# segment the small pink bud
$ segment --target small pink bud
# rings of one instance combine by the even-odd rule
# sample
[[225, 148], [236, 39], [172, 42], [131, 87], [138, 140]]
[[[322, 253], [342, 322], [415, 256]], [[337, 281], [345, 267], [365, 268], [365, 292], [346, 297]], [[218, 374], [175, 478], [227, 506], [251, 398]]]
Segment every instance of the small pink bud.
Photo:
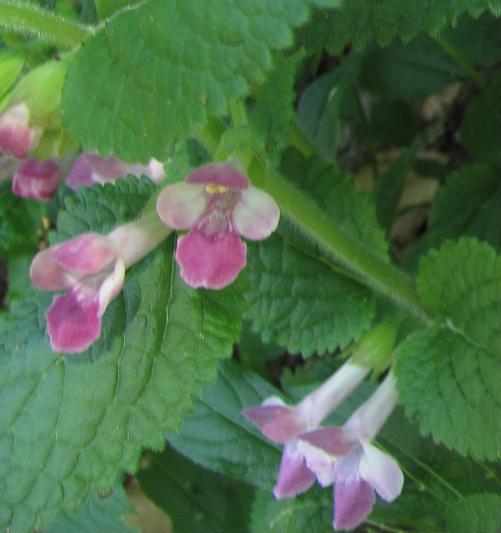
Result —
[[26, 159], [37, 141], [38, 135], [38, 129], [29, 127], [29, 109], [26, 104], [20, 103], [10, 108], [0, 115], [0, 152], [10, 155], [18, 159]]
[[22, 162], [17, 168], [13, 177], [12, 188], [13, 193], [24, 198], [38, 200], [48, 200], [53, 196], [59, 185], [60, 179], [60, 173], [58, 165], [53, 160], [40, 161], [34, 158]]

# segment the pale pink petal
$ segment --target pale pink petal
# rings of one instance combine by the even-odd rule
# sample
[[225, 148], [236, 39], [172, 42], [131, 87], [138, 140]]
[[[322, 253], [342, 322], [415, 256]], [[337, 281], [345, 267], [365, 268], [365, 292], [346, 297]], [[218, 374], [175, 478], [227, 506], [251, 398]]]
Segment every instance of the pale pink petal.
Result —
[[402, 491], [404, 480], [403, 474], [399, 466], [395, 460], [371, 444], [367, 441], [361, 440], [364, 451], [364, 454], [360, 460], [359, 471], [361, 478], [371, 485], [383, 499], [390, 502], [396, 499]]
[[127, 165], [115, 157], [104, 158], [97, 154], [84, 154], [93, 171], [93, 175], [92, 176], [93, 182], [100, 183], [104, 183], [111, 182], [117, 179], [127, 176], [128, 172], [127, 169]]
[[251, 185], [247, 177], [230, 164], [225, 164], [211, 163], [200, 167], [193, 171], [186, 178], [186, 182], [194, 184], [202, 184], [206, 185], [211, 184], [227, 187], [230, 189], [238, 191], [242, 191], [246, 189]]
[[66, 270], [59, 265], [54, 259], [53, 255], [57, 246], [53, 246], [38, 253], [34, 258], [31, 264], [30, 271], [30, 276], [32, 284], [36, 287], [43, 290], [52, 291], [60, 290], [68, 288], [74, 283], [74, 279], [68, 276]]
[[320, 485], [325, 487], [333, 483], [335, 478], [335, 466], [336, 458], [350, 452], [354, 446], [354, 442], [347, 437], [341, 428], [331, 427], [326, 427], [302, 434], [298, 438], [298, 449], [304, 457], [307, 465], [310, 470], [314, 472]]
[[21, 163], [17, 168], [13, 178], [12, 187], [13, 193], [24, 198], [39, 200], [48, 200], [53, 196], [59, 185], [60, 179], [59, 166], [53, 161], [49, 160], [40, 162], [36, 159], [30, 159]]
[[266, 437], [271, 440], [278, 443], [284, 443], [288, 440], [298, 436], [304, 429], [294, 409], [287, 406], [273, 405], [262, 405], [256, 407], [248, 408], [243, 411], [244, 415], [259, 428]]
[[309, 489], [314, 484], [315, 476], [307, 467], [305, 461], [301, 454], [297, 450], [295, 441], [291, 440], [286, 443], [284, 447], [277, 481], [273, 492], [277, 499], [291, 498]]
[[330, 455], [335, 456], [344, 455], [350, 451], [354, 446], [356, 442], [345, 433], [342, 428], [331, 426], [321, 428], [302, 434], [300, 439], [319, 449], [323, 450]]
[[207, 195], [203, 187], [199, 185], [189, 184], [184, 182], [181, 182], [165, 187], [160, 194], [157, 201], [157, 211], [162, 221], [171, 228], [179, 230], [186, 230], [193, 226], [202, 215], [207, 207], [208, 200]]
[[47, 318], [48, 332], [52, 349], [59, 352], [68, 353], [79, 353], [89, 348], [94, 341], [99, 338], [101, 331], [101, 318], [99, 314], [99, 301], [96, 293], [84, 297], [78, 289], [71, 290], [65, 295], [54, 297], [53, 302], [46, 314]]
[[82, 274], [94, 274], [100, 271], [116, 259], [117, 255], [106, 238], [98, 234], [87, 233], [80, 235], [61, 244], [54, 248], [53, 255], [54, 260], [65, 269], [71, 272]]
[[103, 280], [98, 289], [99, 303], [99, 315], [102, 315], [111, 301], [121, 292], [125, 277], [125, 264], [121, 258], [117, 258], [113, 269], [109, 275]]
[[19, 159], [26, 159], [35, 142], [37, 136], [36, 129], [30, 128], [28, 124], [29, 118], [29, 110], [25, 103], [21, 103], [5, 111], [0, 117], [0, 151]]
[[75, 161], [66, 179], [65, 183], [71, 188], [75, 190], [81, 187], [89, 186], [93, 186], [93, 170], [89, 162], [86, 154], [81, 154]]
[[371, 486], [359, 476], [358, 469], [362, 451], [359, 445], [354, 451], [338, 459], [336, 466], [336, 478], [334, 490], [334, 518], [333, 525], [335, 529], [340, 529], [345, 530], [353, 529], [360, 525], [369, 515], [375, 502], [375, 493]]
[[251, 187], [242, 192], [239, 200], [233, 209], [231, 217], [234, 228], [236, 232], [245, 237], [252, 240], [259, 240], [267, 238], [276, 228], [279, 222], [280, 212], [278, 206], [272, 197], [265, 192], [255, 187]]
[[192, 228], [187, 235], [178, 239], [176, 254], [176, 259], [181, 268], [180, 273], [184, 281], [189, 285], [195, 288], [202, 287], [212, 289], [220, 289], [232, 283], [246, 264], [246, 246], [235, 233], [229, 233], [219, 237], [208, 237], [198, 230]]
[[149, 178], [156, 183], [160, 182], [165, 176], [165, 172], [163, 163], [153, 158], [152, 158], [147, 165], [137, 164], [131, 164], [127, 166], [127, 174], [138, 176], [145, 176]]

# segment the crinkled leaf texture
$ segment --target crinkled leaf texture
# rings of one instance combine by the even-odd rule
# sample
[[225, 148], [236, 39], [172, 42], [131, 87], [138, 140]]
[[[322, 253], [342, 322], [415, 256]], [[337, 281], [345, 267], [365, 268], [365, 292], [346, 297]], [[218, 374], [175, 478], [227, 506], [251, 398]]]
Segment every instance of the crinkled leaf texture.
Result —
[[448, 241], [438, 250], [433, 250], [421, 261], [417, 282], [418, 290], [424, 304], [444, 319], [443, 324], [411, 335], [399, 347], [395, 356], [400, 398], [409, 417], [417, 422], [423, 434], [431, 434], [436, 441], [478, 459], [495, 459], [501, 457], [501, 420], [499, 413], [501, 406], [501, 347], [499, 341], [501, 334], [501, 259], [489, 245], [470, 238], [464, 238], [457, 242]]
[[354, 42], [359, 46], [364, 46], [374, 40], [381, 45], [388, 45], [395, 37], [407, 41], [421, 30], [434, 35], [455, 22], [464, 12], [476, 16], [488, 10], [497, 15], [501, 14], [501, 0], [495, 0], [433, 0], [382, 0], [375, 2], [364, 0], [351, 0], [343, 2], [340, 9], [326, 12], [318, 11], [313, 16], [309, 25], [303, 30], [305, 35], [309, 31], [311, 35], [304, 37], [309, 49], [317, 49], [325, 46], [331, 53], [339, 53], [347, 43]]
[[80, 511], [74, 516], [61, 515], [42, 533], [94, 533], [98, 532], [109, 533], [139, 533], [138, 529], [129, 524], [124, 521], [124, 516], [133, 514], [134, 510], [130, 504], [124, 489], [121, 485], [116, 485], [111, 493], [103, 497], [92, 495]]
[[[46, 334], [44, 314], [51, 299], [50, 295], [31, 294], [15, 302], [9, 316], [3, 316], [0, 322], [0, 465], [0, 529], [9, 529], [18, 533], [42, 527], [60, 510], [71, 514], [77, 510], [92, 489], [100, 493], [108, 491], [124, 471], [135, 471], [143, 447], [163, 448], [165, 430], [178, 428], [182, 415], [192, 409], [193, 397], [199, 394], [202, 383], [215, 378], [217, 361], [230, 355], [239, 330], [241, 298], [237, 287], [212, 292], [192, 290], [183, 283], [177, 274], [173, 257], [174, 241], [173, 236], [128, 273], [123, 293], [109, 307], [104, 317], [102, 338], [83, 355], [65, 356], [51, 352]], [[67, 200], [71, 212], [61, 215], [67, 232], [81, 231], [87, 217], [88, 229], [101, 230], [100, 222], [90, 214], [107, 213], [101, 226], [108, 229], [115, 215], [115, 224], [132, 218], [132, 204], [144, 204], [148, 196], [141, 196], [138, 181], [131, 179], [115, 188], [110, 185], [97, 189], [83, 189], [79, 200]], [[130, 193], [129, 201], [123, 194]]]
[[330, 489], [322, 491], [314, 489], [307, 493], [291, 499], [279, 500], [273, 499], [268, 491], [258, 491], [252, 508], [250, 533], [302, 533], [306, 532], [323, 533], [332, 533], [332, 493]]
[[[265, 341], [284, 345], [290, 352], [300, 352], [306, 357], [315, 352], [320, 354], [345, 346], [350, 342], [359, 338], [371, 325], [374, 313], [374, 299], [370, 291], [339, 268], [316, 246], [287, 224], [281, 223], [278, 236], [274, 236], [257, 246], [249, 246], [249, 262], [248, 273], [250, 288], [247, 294], [249, 305], [246, 316], [251, 320], [253, 329], [260, 334]], [[387, 246], [383, 232], [377, 223], [374, 205], [367, 194], [355, 190], [346, 177], [325, 164], [306, 161], [291, 153], [286, 156], [287, 174], [318, 203], [322, 209], [350, 237], [382, 259], [387, 261]]]
[[498, 533], [501, 529], [501, 494], [487, 493], [472, 495], [448, 505], [446, 509], [446, 513], [447, 531], [451, 533]]
[[63, 93], [63, 121], [67, 128], [82, 142], [86, 150], [97, 150], [103, 154], [112, 153], [124, 159], [146, 161], [151, 155], [164, 160], [169, 142], [188, 137], [194, 125], [204, 122], [208, 116], [221, 116], [227, 111], [227, 98], [244, 96], [249, 93], [251, 83], [261, 83], [272, 66], [271, 51], [292, 45], [292, 28], [307, 21], [309, 1], [305, 0], [279, 0], [272, 2], [253, 0], [190, 2], [183, 0], [153, 0], [119, 14], [97, 35], [89, 39], [78, 52], [70, 67]]
[[268, 383], [254, 373], [231, 361], [225, 361], [219, 365], [219, 376], [215, 383], [206, 385], [193, 414], [185, 418], [179, 432], [169, 432], [167, 436], [170, 444], [182, 454], [204, 467], [237, 480], [270, 490], [273, 485], [280, 458], [280, 448], [266, 439], [241, 413], [244, 408], [258, 405], [267, 397], [277, 395], [278, 391]]

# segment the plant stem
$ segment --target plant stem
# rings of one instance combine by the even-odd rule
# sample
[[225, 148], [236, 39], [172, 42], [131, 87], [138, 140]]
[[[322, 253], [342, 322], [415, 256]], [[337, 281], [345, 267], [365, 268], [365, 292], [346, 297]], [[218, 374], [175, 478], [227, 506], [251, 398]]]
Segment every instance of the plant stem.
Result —
[[305, 233], [312, 238], [327, 252], [347, 269], [355, 273], [360, 280], [380, 294], [395, 301], [404, 307], [416, 317], [427, 324], [432, 319], [422, 306], [413, 285], [407, 277], [398, 269], [376, 257], [348, 237], [310, 200], [292, 185], [275, 172], [265, 169], [263, 165], [257, 163], [258, 168], [254, 165], [252, 171], [256, 173], [267, 174], [267, 178], [262, 185], [274, 198], [279, 205], [282, 212]]
[[486, 84], [484, 79], [474, 67], [469, 62], [463, 54], [447, 39], [443, 35], [439, 35], [433, 38], [439, 44], [446, 53], [463, 72], [478, 88], [481, 92], [486, 100], [488, 105], [492, 108], [495, 108], [486, 89]]
[[6, 0], [0, 0], [0, 27], [3, 27], [10, 31], [35, 34], [41, 40], [47, 41], [62, 47], [73, 47], [77, 46], [94, 33], [93, 29], [78, 24], [32, 4], [28, 3], [19, 3]]

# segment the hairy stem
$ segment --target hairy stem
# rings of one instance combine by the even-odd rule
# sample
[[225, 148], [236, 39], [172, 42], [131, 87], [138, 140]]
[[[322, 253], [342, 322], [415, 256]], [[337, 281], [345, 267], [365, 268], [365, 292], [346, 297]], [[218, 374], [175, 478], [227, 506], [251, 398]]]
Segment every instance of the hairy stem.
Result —
[[0, 27], [4, 28], [9, 31], [34, 34], [40, 39], [62, 47], [69, 48], [77, 46], [82, 43], [85, 39], [93, 34], [93, 29], [75, 23], [53, 13], [45, 9], [40, 8], [29, 3], [19, 3], [6, 0], [0, 0]]
[[306, 196], [277, 173], [266, 169], [260, 164], [258, 169], [255, 165], [252, 173], [267, 174], [267, 178], [263, 183], [263, 187], [274, 197], [283, 213], [306, 234], [316, 242], [331, 256], [349, 270], [355, 273], [360, 280], [378, 293], [393, 300], [405, 308], [417, 318], [426, 323], [430, 322], [431, 318], [423, 307], [412, 283], [400, 270], [376, 257], [360, 245], [349, 238]]

